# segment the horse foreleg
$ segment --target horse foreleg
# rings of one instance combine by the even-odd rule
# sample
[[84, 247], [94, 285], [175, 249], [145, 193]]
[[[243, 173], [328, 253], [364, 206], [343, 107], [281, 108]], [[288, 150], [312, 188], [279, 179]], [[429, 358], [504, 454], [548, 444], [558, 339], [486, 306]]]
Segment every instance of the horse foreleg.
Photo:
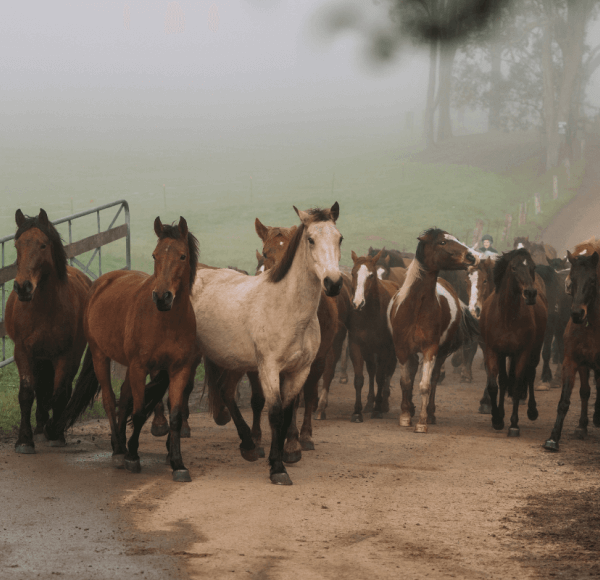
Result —
[[391, 348], [381, 353], [381, 360], [384, 370], [384, 385], [382, 407], [382, 412], [385, 413], [389, 412], [390, 407], [389, 400], [391, 392], [391, 380], [396, 368], [397, 360], [393, 348]]
[[367, 372], [369, 380], [369, 389], [367, 398], [367, 402], [363, 411], [372, 413], [372, 418], [382, 418], [381, 409], [381, 400], [379, 403], [379, 408], [377, 408], [375, 397], [375, 382], [377, 370], [376, 355], [371, 354], [364, 359], [366, 364]]
[[536, 420], [539, 416], [535, 396], [535, 385], [536, 369], [537, 365], [535, 360], [528, 365], [526, 372], [526, 386], [529, 392], [528, 408], [527, 412], [528, 418], [532, 421]]
[[421, 382], [419, 386], [421, 395], [421, 410], [418, 422], [414, 429], [415, 433], [427, 433], [427, 410], [431, 393], [431, 381], [433, 372], [437, 358], [437, 345], [434, 347], [428, 350], [423, 353], [423, 366]]
[[[509, 373], [509, 385], [512, 385], [512, 396], [513, 410], [511, 416], [511, 424], [508, 431], [508, 437], [517, 437], [520, 435], [518, 411], [521, 399], [527, 397], [528, 372], [530, 372], [528, 367], [530, 354], [529, 352], [522, 352], [516, 360], [511, 361]], [[533, 402], [533, 408], [535, 408], [535, 399]]]
[[[169, 443], [169, 460], [173, 471], [172, 473], [173, 481], [180, 482], [190, 482], [191, 478], [188, 470], [183, 463], [180, 444], [180, 435], [183, 419], [184, 393], [190, 379], [193, 380], [192, 368], [187, 366], [175, 372], [169, 371], [169, 385], [170, 429], [168, 441]], [[134, 416], [134, 427], [135, 425], [135, 414]]]
[[321, 392], [318, 401], [318, 405], [315, 414], [315, 420], [326, 420], [326, 410], [328, 403], [329, 390], [334, 376], [336, 363], [340, 353], [341, 353], [341, 345], [336, 349], [335, 343], [326, 355], [325, 366], [323, 373], [323, 379]]
[[31, 454], [35, 453], [35, 448], [31, 423], [31, 412], [35, 396], [35, 376], [33, 367], [33, 363], [18, 344], [15, 344], [14, 354], [20, 378], [20, 384], [18, 396], [21, 416], [18, 438], [15, 447], [15, 452], [22, 454]]
[[498, 392], [498, 384], [497, 380], [500, 375], [500, 368], [502, 368], [503, 375], [506, 376], [504, 360], [500, 366], [499, 362], [499, 357], [490, 349], [486, 348], [484, 351], [484, 359], [487, 376], [487, 389], [490, 400], [492, 420], [492, 425], [495, 430], [500, 430], [504, 428], [504, 420], [503, 408], [501, 415], [497, 400]]
[[439, 377], [445, 361], [439, 356], [433, 369], [431, 380], [431, 389], [429, 403], [427, 409], [427, 424], [436, 424], [436, 420], [435, 411], [436, 411], [435, 398], [437, 387]]
[[348, 384], [348, 377], [347, 370], [348, 360], [350, 353], [350, 340], [348, 333], [344, 338], [341, 349], [341, 354], [340, 373], [339, 384]]
[[400, 384], [402, 393], [401, 408], [401, 413], [399, 417], [399, 425], [405, 427], [411, 427], [411, 419], [415, 412], [415, 408], [412, 399], [412, 393], [414, 381], [419, 364], [418, 357], [408, 357], [405, 363], [400, 362]]
[[549, 389], [552, 378], [552, 372], [550, 367], [550, 363], [555, 323], [555, 316], [549, 316], [547, 322], [542, 350], [543, 367], [542, 370], [540, 387], [543, 389]]
[[[51, 361], [36, 361], [33, 366], [34, 372], [34, 386], [36, 403], [36, 426], [33, 432], [34, 441], [44, 441], [48, 439], [58, 439], [52, 430], [49, 431], [49, 412], [52, 407], [52, 396], [54, 384], [54, 369]], [[56, 414], [56, 420], [61, 415]]]
[[53, 393], [51, 402], [53, 413], [52, 419], [47, 426], [45, 431], [46, 435], [50, 441], [50, 446], [55, 447], [62, 447], [66, 445], [64, 434], [64, 430], [56, 431], [53, 427], [54, 423], [63, 413], [71, 396], [72, 388], [72, 382], [77, 372], [79, 364], [80, 356], [75, 362], [75, 355], [71, 354], [70, 356], [61, 357], [55, 361], [54, 368], [54, 372], [50, 373], [49, 368], [45, 371], [54, 376], [46, 379], [53, 379]]
[[[146, 373], [145, 368], [134, 364], [129, 366], [128, 371], [129, 379], [133, 401], [132, 419], [133, 427], [133, 432], [127, 443], [127, 451], [125, 455], [124, 462], [125, 468], [132, 473], [138, 473], [142, 470], [138, 453], [139, 443], [139, 436], [146, 419], [144, 411], [144, 401]], [[169, 392], [173, 386], [172, 382], [169, 385]]]
[[594, 374], [596, 389], [596, 396], [594, 412], [593, 417], [593, 423], [595, 427], [600, 427], [600, 383], [598, 373], [595, 369]]
[[580, 439], [584, 439], [587, 434], [588, 418], [588, 404], [591, 391], [589, 381], [590, 369], [587, 367], [579, 367], [580, 387], [581, 411], [578, 427], [575, 430], [575, 436]]
[[570, 405], [570, 398], [575, 380], [575, 376], [578, 369], [577, 364], [567, 355], [563, 361], [562, 372], [562, 377], [563, 385], [560, 400], [558, 404], [556, 421], [550, 437], [544, 444], [544, 448], [554, 451], [559, 450], [559, 443], [562, 431], [564, 420]]
[[286, 431], [286, 441], [284, 442], [283, 461], [287, 463], [295, 463], [301, 460], [302, 456], [299, 440], [299, 433], [297, 427], [297, 413], [299, 406], [300, 398], [301, 394], [298, 394], [292, 403], [292, 417], [290, 422]]
[[472, 363], [477, 352], [479, 344], [477, 340], [475, 340], [470, 344], [463, 346], [463, 363], [461, 369], [461, 382], [472, 383], [473, 378], [472, 375]]
[[151, 434], [156, 437], [160, 437], [169, 434], [169, 424], [164, 412], [165, 409], [163, 401], [161, 401], [154, 407], [154, 415], [153, 420], [151, 426]]
[[261, 444], [262, 439], [261, 422], [262, 411], [265, 404], [265, 399], [259, 377], [257, 372], [248, 372], [247, 374], [251, 387], [252, 394], [251, 397], [251, 406], [253, 414], [253, 423], [251, 433], [259, 458], [265, 458], [265, 451]]
[[184, 391], [183, 396], [182, 423], [180, 434], [181, 438], [191, 438], [191, 430], [188, 422], [190, 413], [189, 408], [189, 399], [194, 388], [195, 384], [195, 378], [197, 366], [201, 363], [199, 359], [197, 364], [193, 366], [189, 379]]
[[359, 423], [363, 422], [362, 409], [362, 399], [361, 401], [362, 388], [364, 384], [364, 377], [363, 373], [364, 361], [359, 345], [357, 343], [350, 341], [351, 360], [353, 367], [354, 373], [355, 403], [354, 412], [351, 418], [351, 422]]

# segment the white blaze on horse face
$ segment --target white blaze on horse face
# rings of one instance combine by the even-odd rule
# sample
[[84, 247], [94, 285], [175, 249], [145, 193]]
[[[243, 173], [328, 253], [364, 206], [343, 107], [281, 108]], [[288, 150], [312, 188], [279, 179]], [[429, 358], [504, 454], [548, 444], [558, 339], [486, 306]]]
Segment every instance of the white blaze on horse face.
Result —
[[523, 265], [527, 266], [527, 263], [525, 259], [523, 262]]
[[383, 268], [378, 268], [377, 271], [377, 276], [381, 281], [383, 278], [383, 274], [385, 273], [385, 269]]
[[471, 289], [469, 303], [468, 308], [472, 315], [477, 317], [476, 314], [476, 308], [478, 300], [478, 288], [477, 284], [479, 271], [475, 270], [467, 275], [471, 282]]
[[353, 298], [353, 304], [356, 309], [365, 301], [365, 282], [369, 275], [369, 271], [366, 265], [362, 264], [359, 268], [357, 274], [357, 286]]
[[587, 254], [587, 249], [582, 250], [579, 254], [580, 256], [583, 255]]
[[438, 297], [438, 301], [440, 302], [440, 297], [444, 297], [448, 303], [450, 311], [450, 320], [448, 326], [444, 330], [441, 336], [439, 344], [442, 345], [445, 341], [448, 335], [449, 329], [455, 321], [457, 317], [458, 311], [458, 305], [453, 296], [441, 284], [437, 283], [436, 286], [436, 293]]
[[315, 272], [322, 283], [327, 276], [334, 282], [339, 281], [341, 274], [339, 269], [340, 251], [340, 243], [341, 235], [331, 220], [325, 222], [318, 222], [310, 224], [307, 229], [306, 238], [311, 237], [314, 241], [314, 245], [309, 245], [310, 253], [314, 262]]
[[517, 249], [519, 249], [524, 248], [524, 247], [523, 243], [519, 242], [517, 245]]
[[446, 233], [445, 235], [444, 233], [444, 238], [447, 240], [456, 242], [457, 243], [465, 248], [469, 251], [471, 252], [471, 249], [465, 244], [457, 239], [456, 237]]
[[258, 270], [258, 273], [263, 273], [265, 272], [265, 268], [264, 263], [263, 266], [262, 264]]

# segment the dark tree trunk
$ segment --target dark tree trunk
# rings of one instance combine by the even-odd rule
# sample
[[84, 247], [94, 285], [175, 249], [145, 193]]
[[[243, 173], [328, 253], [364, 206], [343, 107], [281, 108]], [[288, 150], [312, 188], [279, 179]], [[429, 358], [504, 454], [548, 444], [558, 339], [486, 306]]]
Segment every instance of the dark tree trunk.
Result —
[[491, 44], [490, 49], [491, 71], [490, 102], [488, 125], [488, 130], [498, 130], [501, 128], [500, 117], [502, 102], [501, 91], [500, 87], [502, 79], [501, 68], [501, 62], [502, 48], [500, 44], [494, 39]]
[[440, 53], [440, 68], [439, 77], [438, 100], [440, 109], [439, 116], [438, 138], [440, 141], [448, 139], [452, 137], [452, 130], [450, 112], [452, 81], [452, 72], [453, 64], [457, 48], [454, 46], [445, 46]]
[[429, 67], [429, 74], [427, 96], [424, 124], [424, 135], [427, 149], [435, 145], [434, 131], [435, 99], [435, 95], [437, 71], [438, 40], [430, 40]]

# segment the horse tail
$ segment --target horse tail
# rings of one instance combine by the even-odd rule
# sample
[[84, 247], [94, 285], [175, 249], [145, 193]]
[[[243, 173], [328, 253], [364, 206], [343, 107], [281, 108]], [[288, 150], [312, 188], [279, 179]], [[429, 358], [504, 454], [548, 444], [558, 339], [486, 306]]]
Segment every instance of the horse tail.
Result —
[[[146, 421], [153, 412], [157, 404], [161, 402], [169, 386], [170, 382], [169, 376], [167, 370], [162, 370], [145, 386], [144, 395], [144, 401], [142, 413]], [[133, 419], [132, 415], [133, 411], [133, 397], [129, 397], [126, 403], [126, 417], [129, 417], [128, 423], [132, 425]]]
[[231, 418], [230, 414], [223, 399], [221, 392], [223, 386], [225, 382], [226, 375], [226, 371], [218, 366], [218, 365], [206, 357], [204, 357], [205, 377], [205, 383], [208, 387], [208, 407], [213, 416], [213, 418], [218, 425], [225, 425]]
[[58, 419], [57, 426], [61, 431], [72, 427], [77, 420], [88, 407], [92, 407], [97, 397], [101, 390], [101, 387], [96, 376], [94, 369], [91, 351], [88, 346], [84, 359], [83, 364], [72, 395], [61, 417]]
[[[460, 302], [462, 312], [458, 328], [449, 346], [448, 351], [450, 353], [457, 351], [461, 346], [471, 344], [480, 337], [479, 323], [470, 312], [467, 306]], [[462, 358], [457, 357], [456, 361], [453, 360], [453, 366], [459, 366], [462, 362]]]

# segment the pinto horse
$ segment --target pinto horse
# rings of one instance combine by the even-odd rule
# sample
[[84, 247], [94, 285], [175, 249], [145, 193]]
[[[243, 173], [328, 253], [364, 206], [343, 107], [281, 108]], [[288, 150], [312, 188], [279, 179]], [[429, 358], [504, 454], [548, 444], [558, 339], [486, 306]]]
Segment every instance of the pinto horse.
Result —
[[[284, 441], [293, 416], [294, 401], [307, 379], [321, 343], [321, 332], [317, 313], [323, 288], [328, 296], [336, 296], [343, 285], [339, 267], [341, 235], [335, 226], [340, 208], [336, 202], [330, 209], [301, 211], [294, 208], [301, 221], [293, 235], [282, 259], [265, 274], [258, 276], [243, 276], [228, 270], [200, 269], [197, 275], [193, 303], [198, 322], [197, 338], [205, 358], [210, 406], [216, 421], [222, 420], [225, 407], [234, 408], [235, 389], [241, 376], [248, 371], [257, 371], [266, 402], [272, 435], [269, 457], [271, 483], [289, 486], [292, 482], [283, 464]], [[242, 453], [256, 451], [251, 431], [234, 417], [242, 441], [240, 446]]]
[[465, 269], [477, 262], [476, 258], [467, 246], [458, 241], [455, 237], [440, 229], [433, 228], [424, 232], [419, 238], [415, 259], [408, 268], [405, 281], [390, 302], [387, 310], [388, 324], [393, 337], [396, 355], [401, 369], [402, 404], [399, 422], [400, 426], [410, 426], [414, 407], [412, 400], [412, 389], [418, 366], [418, 354], [423, 353], [423, 372], [420, 387], [422, 401], [421, 412], [414, 432], [427, 433], [427, 424], [435, 424], [435, 392], [441, 369], [446, 357], [466, 341], [472, 341], [477, 334], [477, 325], [466, 306], [462, 304], [452, 286], [444, 280], [438, 280], [439, 270]]
[[[354, 265], [352, 272], [352, 311], [350, 315], [349, 326], [350, 347], [354, 369], [354, 383], [356, 394], [355, 408], [350, 421], [358, 423], [363, 423], [361, 393], [364, 382], [363, 363], [366, 362], [369, 379], [369, 397], [373, 406], [371, 418], [382, 418], [384, 412], [389, 411], [389, 402], [390, 382], [396, 366], [396, 359], [393, 340], [387, 325], [387, 306], [398, 289], [398, 284], [390, 281], [380, 280], [377, 275], [377, 262], [381, 258], [382, 250], [373, 257], [358, 257], [353, 250], [351, 255]], [[375, 377], [377, 381], [377, 397], [374, 396], [374, 387]]]
[[[7, 334], [14, 342], [14, 355], [20, 378], [19, 399], [21, 418], [18, 437], [15, 448], [16, 453], [30, 454], [35, 453], [34, 439], [43, 441], [45, 432], [52, 446], [66, 446], [64, 431], [50, 428], [62, 413], [71, 394], [72, 384], [86, 345], [82, 322], [85, 299], [92, 281], [80, 271], [67, 265], [67, 257], [59, 235], [42, 208], [37, 217], [25, 217], [19, 208], [16, 213], [17, 231], [15, 237], [17, 256], [17, 272], [13, 290], [6, 304], [5, 319]], [[31, 412], [33, 401], [37, 398], [36, 429], [32, 433]], [[49, 423], [49, 409], [54, 413]]]
[[[84, 314], [84, 329], [89, 345], [81, 375], [64, 418], [66, 426], [72, 425], [101, 388], [103, 404], [110, 422], [113, 463], [135, 473], [141, 470], [138, 452], [140, 432], [148, 416], [169, 387], [170, 430], [167, 446], [174, 481], [192, 481], [183, 462], [180, 447], [180, 433], [185, 389], [192, 380], [201, 357], [196, 345], [196, 320], [190, 299], [197, 268], [198, 242], [188, 230], [186, 221], [182, 216], [177, 226], [163, 225], [157, 216], [153, 228], [159, 240], [153, 254], [154, 274], [120, 270], [107, 273], [96, 280], [91, 287]], [[129, 367], [119, 406], [119, 419], [117, 423], [115, 396], [111, 386], [110, 359]], [[133, 433], [126, 445], [126, 422], [130, 396], [133, 400], [132, 416]], [[157, 375], [156, 380], [145, 387], [147, 374]]]
[[[508, 437], [519, 437], [518, 416], [519, 400], [524, 398], [529, 388], [528, 418], [533, 421], [538, 417], [534, 392], [534, 382], [545, 333], [547, 314], [547, 303], [541, 287], [536, 287], [535, 265], [528, 251], [522, 248], [505, 253], [498, 259], [494, 268], [495, 291], [484, 303], [480, 320], [481, 337], [484, 343], [484, 357], [487, 375], [487, 388], [491, 399], [492, 423], [495, 430], [504, 429], [504, 397], [507, 392], [514, 402]], [[500, 385], [500, 398], [497, 404], [498, 381]], [[511, 367], [506, 368], [507, 357]]]
[[[600, 371], [600, 303], [598, 267], [600, 260], [596, 251], [590, 254], [581, 252], [576, 255], [567, 252], [568, 259], [571, 264], [569, 289], [573, 297], [571, 309], [571, 316], [564, 335], [564, 356], [562, 368], [562, 390], [555, 423], [549, 439], [543, 445], [547, 450], [558, 451], [564, 420], [570, 405], [570, 399], [575, 380], [575, 376], [578, 371], [580, 378], [581, 415], [575, 435], [580, 438], [584, 438], [587, 432], [588, 419], [587, 410], [590, 393], [589, 377], [590, 369], [596, 372]], [[593, 421], [595, 426], [600, 427], [600, 399], [597, 395]]]

